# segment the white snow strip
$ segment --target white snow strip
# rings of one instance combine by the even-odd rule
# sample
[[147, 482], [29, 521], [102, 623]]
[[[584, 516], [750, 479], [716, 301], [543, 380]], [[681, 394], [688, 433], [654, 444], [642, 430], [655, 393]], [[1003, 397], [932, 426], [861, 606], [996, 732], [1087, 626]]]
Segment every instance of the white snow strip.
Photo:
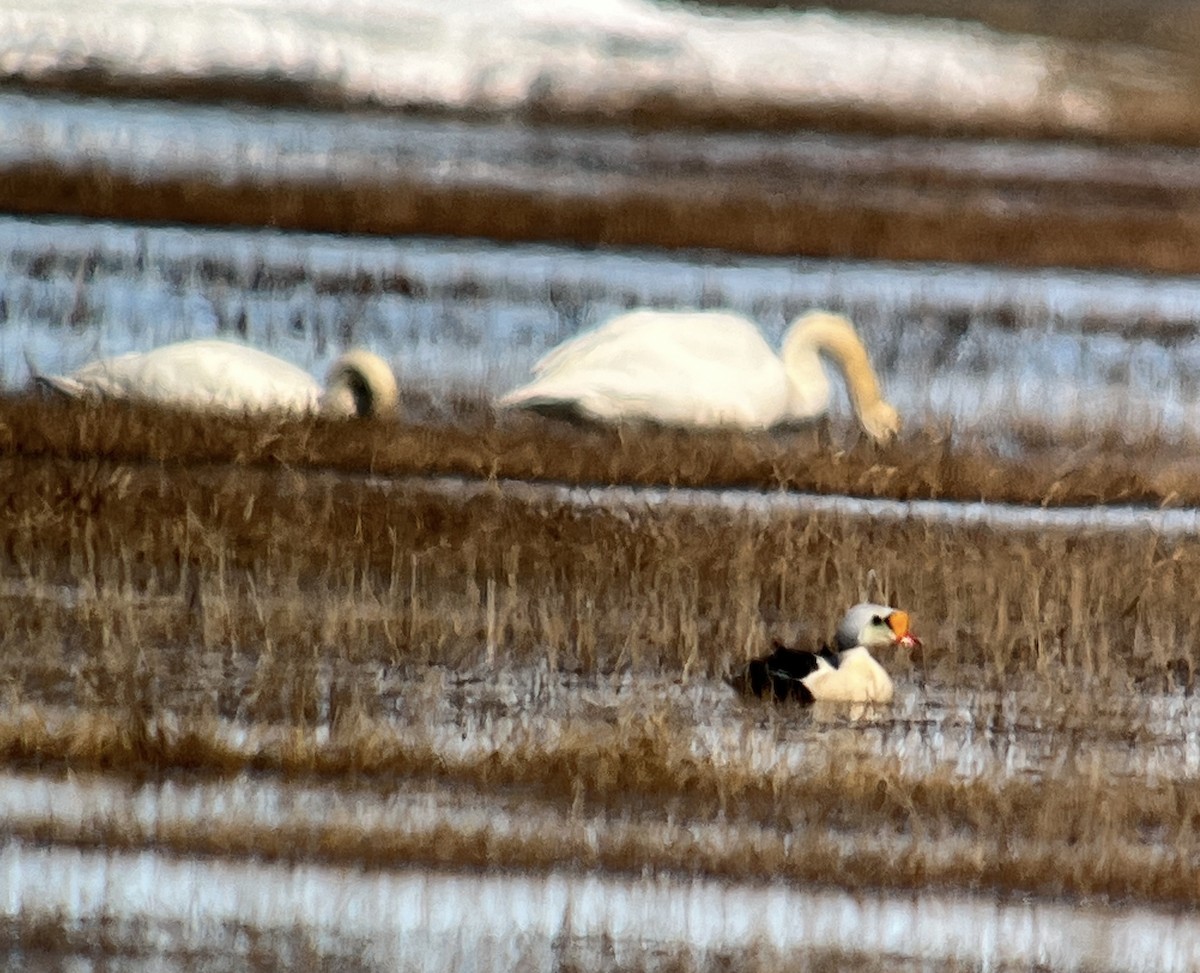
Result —
[[353, 98], [369, 98], [385, 104], [511, 109], [547, 96], [569, 107], [613, 108], [640, 96], [664, 91], [695, 104], [864, 105], [937, 114], [946, 119], [1044, 118], [1088, 132], [1104, 124], [1108, 109], [1087, 84], [1061, 70], [1062, 47], [954, 22], [784, 11], [727, 13], [641, 0], [443, 0], [435, 5], [417, 0], [109, 0], [10, 0], [0, 12], [0, 73], [32, 78], [52, 70], [98, 64], [131, 75], [203, 77], [218, 74], [284, 78], [333, 86]]

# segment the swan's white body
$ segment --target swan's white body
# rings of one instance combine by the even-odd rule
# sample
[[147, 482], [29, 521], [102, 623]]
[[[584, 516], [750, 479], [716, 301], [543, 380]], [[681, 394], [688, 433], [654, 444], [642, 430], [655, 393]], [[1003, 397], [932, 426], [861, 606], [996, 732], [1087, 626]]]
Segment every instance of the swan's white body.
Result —
[[326, 389], [301, 368], [258, 349], [222, 340], [202, 339], [166, 345], [147, 352], [131, 353], [91, 362], [68, 376], [34, 375], [39, 382], [72, 397], [94, 396], [151, 401], [187, 409], [241, 412], [325, 413], [346, 416], [383, 413], [395, 407], [398, 394], [393, 371], [377, 356], [358, 349], [340, 357], [331, 369]]
[[673, 425], [762, 429], [784, 422], [807, 420], [824, 414], [828, 407], [832, 390], [819, 354], [829, 354], [845, 376], [854, 406], [865, 429], [876, 439], [890, 438], [899, 426], [895, 410], [883, 400], [864, 348], [849, 321], [838, 315], [817, 311], [802, 316], [789, 327], [780, 354], [775, 354], [753, 322], [733, 312], [636, 310], [617, 316], [591, 332], [573, 338], [547, 353], [534, 367], [535, 380], [501, 398], [500, 405], [548, 409], [567, 408], [601, 422], [641, 419]]

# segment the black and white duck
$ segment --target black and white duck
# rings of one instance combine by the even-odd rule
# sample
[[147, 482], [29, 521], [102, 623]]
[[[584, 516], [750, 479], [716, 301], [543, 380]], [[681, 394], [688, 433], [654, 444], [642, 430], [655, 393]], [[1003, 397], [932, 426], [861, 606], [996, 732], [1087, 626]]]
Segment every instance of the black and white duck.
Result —
[[850, 608], [839, 622], [832, 647], [825, 645], [814, 651], [788, 647], [776, 641], [770, 655], [752, 660], [733, 682], [738, 687], [757, 696], [811, 703], [816, 701], [888, 703], [895, 690], [890, 676], [873, 656], [872, 651], [898, 646], [905, 648], [920, 645], [920, 640], [910, 632], [908, 612], [873, 603], [861, 603]]

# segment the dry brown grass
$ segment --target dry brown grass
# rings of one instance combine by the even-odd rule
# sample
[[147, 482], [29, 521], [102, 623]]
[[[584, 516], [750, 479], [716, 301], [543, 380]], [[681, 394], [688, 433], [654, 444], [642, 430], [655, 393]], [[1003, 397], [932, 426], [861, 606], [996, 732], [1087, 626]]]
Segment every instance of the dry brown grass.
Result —
[[376, 793], [434, 780], [469, 807], [471, 794], [519, 794], [528, 814], [541, 804], [563, 811], [554, 827], [512, 831], [486, 822], [364, 827], [355, 822], [298, 820], [264, 825], [233, 818], [204, 825], [159, 818], [148, 828], [121, 817], [85, 814], [80, 820], [9, 821], [3, 831], [26, 841], [295, 862], [309, 860], [362, 867], [500, 868], [535, 871], [564, 867], [627, 874], [662, 872], [755, 881], [786, 879], [858, 889], [968, 888], [1056, 897], [1061, 895], [1191, 905], [1200, 900], [1200, 886], [1191, 864], [1200, 849], [1200, 782], [1162, 782], [1068, 773], [1037, 781], [962, 779], [945, 772], [913, 778], [888, 759], [829, 754], [798, 771], [766, 774], [696, 758], [690, 744], [690, 727], [655, 717], [565, 732], [554, 742], [532, 740], [459, 759], [368, 722], [341, 727], [327, 743], [297, 732], [249, 749], [221, 743], [202, 730], [157, 734], [154, 754], [128, 745], [120, 721], [92, 715], [49, 728], [35, 716], [0, 726], [7, 758], [25, 749], [46, 766], [145, 773], [148, 766], [223, 776], [253, 770], [299, 779], [303, 775], [362, 781]]
[[[1172, 442], [1150, 431], [1135, 441], [1121, 428], [1056, 431], [1029, 426], [1012, 431], [1024, 450], [1015, 458], [994, 448], [975, 434], [928, 428], [914, 429], [891, 446], [879, 448], [861, 439], [846, 423], [834, 424], [832, 442], [824, 425], [792, 433], [748, 434], [731, 431], [694, 432], [645, 426], [603, 429], [517, 413], [495, 413], [486, 402], [461, 400], [440, 406], [413, 392], [404, 422], [343, 423], [311, 419], [276, 422], [253, 417], [207, 418], [132, 404], [69, 402], [20, 395], [0, 397], [0, 457], [15, 478], [24, 471], [86, 458], [100, 477], [104, 461], [116, 461], [134, 470], [149, 463], [174, 468], [234, 464], [255, 469], [320, 469], [394, 477], [407, 475], [551, 481], [558, 483], [811, 491], [865, 497], [1005, 502], [1041, 506], [1107, 504], [1190, 505], [1200, 503], [1200, 444]], [[108, 489], [81, 472], [75, 473], [82, 489]]]
[[[867, 594], [869, 569], [889, 598], [914, 609], [931, 647], [915, 673], [947, 682], [968, 665], [999, 681], [1026, 671], [1049, 683], [1083, 677], [1124, 686], [1131, 678], [1161, 689], [1192, 678], [1185, 645], [1197, 626], [1188, 580], [1196, 569], [1191, 546], [1133, 533], [1003, 532], [984, 527], [873, 521], [849, 515], [679, 509], [585, 510], [564, 502], [510, 495], [499, 487], [464, 496], [319, 472], [222, 465], [186, 467], [25, 458], [5, 465], [0, 555], [7, 579], [4, 671], [26, 691], [51, 700], [82, 697], [103, 704], [138, 689], [115, 678], [135, 661], [150, 659], [159, 690], [181, 702], [183, 686], [225, 714], [243, 705], [217, 687], [241, 667], [275, 689], [246, 716], [308, 720], [316, 704], [311, 686], [318, 668], [372, 664], [475, 666], [492, 657], [518, 666], [550, 659], [554, 666], [601, 673], [625, 669], [720, 674], [804, 617], [822, 628], [838, 606]], [[142, 655], [124, 656], [134, 642]]]
[[[751, 254], [915, 261], [944, 261], [1034, 267], [1111, 268], [1185, 274], [1200, 271], [1200, 200], [1187, 191], [1098, 183], [993, 184], [981, 179], [948, 179], [941, 173], [901, 173], [886, 181], [875, 176], [868, 194], [863, 177], [845, 178], [829, 173], [808, 173], [785, 186], [755, 186], [753, 172], [655, 180], [601, 194], [558, 194], [504, 187], [456, 187], [418, 182], [222, 181], [203, 176], [148, 179], [96, 165], [67, 170], [45, 162], [8, 166], [0, 175], [0, 207], [9, 213], [210, 226], [251, 226], [341, 234], [423, 234], [477, 237], [509, 242], [550, 241], [580, 245], [710, 248]], [[1180, 129], [1166, 126], [1148, 136], [1179, 135]]]
[[[361, 937], [316, 933], [301, 926], [266, 929], [242, 923], [224, 922], [207, 927], [202, 945], [181, 921], [138, 919], [106, 914], [82, 919], [59, 914], [41, 915], [24, 913], [0, 919], [0, 962], [13, 969], [60, 969], [72, 962], [106, 968], [150, 967], [172, 969], [202, 969], [216, 973], [301, 973], [336, 970], [340, 973], [373, 973], [380, 968]], [[851, 968], [862, 973], [965, 973], [981, 969], [977, 964], [951, 959], [880, 957], [849, 949], [812, 948], [784, 954], [767, 942], [707, 951], [688, 944], [645, 944], [636, 954], [621, 948], [619, 958], [612, 937], [578, 935], [565, 928], [550, 943], [526, 933], [523, 947], [508, 952], [511, 973], [540, 973], [548, 969], [564, 973], [743, 973], [832, 973]], [[472, 943], [433, 933], [417, 942], [406, 939], [407, 955], [420, 954], [420, 970], [453, 972], [479, 963]], [[1023, 968], [988, 964], [993, 973], [1009, 973]]]
[[[74, 649], [96, 655], [114, 632], [137, 632], [146, 645], [165, 640], [210, 652], [279, 651], [280, 667], [304, 675], [299, 645], [316, 661], [478, 664], [492, 654], [517, 665], [549, 658], [555, 666], [602, 673], [622, 669], [720, 673], [802, 618], [824, 627], [837, 609], [870, 593], [869, 571], [886, 597], [915, 611], [921, 630], [938, 649], [927, 654], [928, 676], [973, 664], [995, 679], [1026, 671], [1051, 679], [1156, 680], [1156, 686], [1191, 676], [1184, 645], [1200, 624], [1191, 579], [1199, 568], [1194, 545], [1133, 533], [1005, 532], [989, 528], [789, 511], [773, 515], [649, 506], [641, 511], [581, 509], [569, 503], [513, 497], [500, 488], [465, 497], [343, 476], [231, 466], [174, 468], [79, 461], [0, 461], [0, 568], [33, 594], [11, 597], [5, 657], [29, 681], [38, 655], [16, 650], [22, 644], [47, 646], [54, 667], [71, 669]], [[56, 610], [36, 591], [60, 583], [99, 598]]]
[[[857, 517], [654, 506], [594, 510], [524, 493], [499, 480], [459, 495], [422, 480], [364, 476], [441, 454], [465, 463], [538, 462], [540, 422], [474, 413], [490, 452], [452, 425], [206, 422], [124, 406], [87, 407], [7, 400], [0, 424], [0, 679], [9, 700], [27, 705], [0, 723], [0, 763], [13, 767], [220, 778], [249, 773], [383, 791], [422, 781], [468, 797], [508, 795], [563, 816], [552, 838], [453, 825], [394, 830], [304, 822], [271, 831], [235, 823], [143, 830], [127, 820], [8, 822], [9, 835], [52, 843], [358, 864], [666, 872], [831, 883], [850, 888], [968, 888], [1196, 904], [1200, 783], [1124, 777], [1077, 758], [1093, 747], [1137, 746], [1151, 736], [1136, 697], [1192, 680], [1189, 646], [1200, 630], [1194, 590], [1200, 551], [1139, 532], [1018, 531]], [[1026, 718], [1067, 760], [1040, 780], [909, 773], [895, 760], [835, 746], [794, 770], [714, 758], [695, 744], [696, 713], [667, 707], [598, 712], [451, 756], [436, 738], [441, 673], [464, 670], [486, 680], [519, 666], [595, 680], [614, 673], [666, 674], [681, 681], [718, 678], [801, 617], [822, 623], [870, 590], [869, 571], [882, 595], [914, 611], [929, 651], [897, 669], [899, 679], [946, 686], [1003, 687], [1019, 675], [1033, 691]], [[776, 447], [768, 438], [563, 430], [546, 433], [593, 451], [575, 463], [664, 461], [666, 443], [695, 471]], [[867, 449], [828, 460], [869, 470], [889, 457]], [[998, 709], [976, 724], [1000, 734], [1024, 732]], [[747, 722], [776, 719], [772, 708], [746, 708]], [[250, 743], [233, 743], [229, 725], [246, 729]]]
[[73, 965], [113, 968], [203, 969], [207, 971], [237, 970], [258, 973], [297, 973], [335, 969], [349, 973], [366, 973], [374, 968], [363, 960], [361, 943], [336, 943], [301, 927], [266, 929], [235, 922], [222, 922], [207, 930], [202, 943], [181, 922], [101, 913], [84, 917], [22, 911], [0, 919], [0, 964], [11, 969], [60, 969]]

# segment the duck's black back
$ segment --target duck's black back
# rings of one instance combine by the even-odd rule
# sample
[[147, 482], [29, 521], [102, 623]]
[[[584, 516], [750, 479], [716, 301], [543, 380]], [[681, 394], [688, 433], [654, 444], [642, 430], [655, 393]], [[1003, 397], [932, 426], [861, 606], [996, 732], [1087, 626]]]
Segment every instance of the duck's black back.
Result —
[[804, 703], [811, 703], [815, 700], [802, 680], [817, 669], [821, 658], [836, 669], [838, 662], [837, 655], [827, 646], [822, 646], [818, 652], [794, 649], [775, 641], [772, 653], [765, 657], [753, 660], [749, 663], [742, 681], [745, 690], [759, 697], [771, 696], [780, 701], [791, 699]]

